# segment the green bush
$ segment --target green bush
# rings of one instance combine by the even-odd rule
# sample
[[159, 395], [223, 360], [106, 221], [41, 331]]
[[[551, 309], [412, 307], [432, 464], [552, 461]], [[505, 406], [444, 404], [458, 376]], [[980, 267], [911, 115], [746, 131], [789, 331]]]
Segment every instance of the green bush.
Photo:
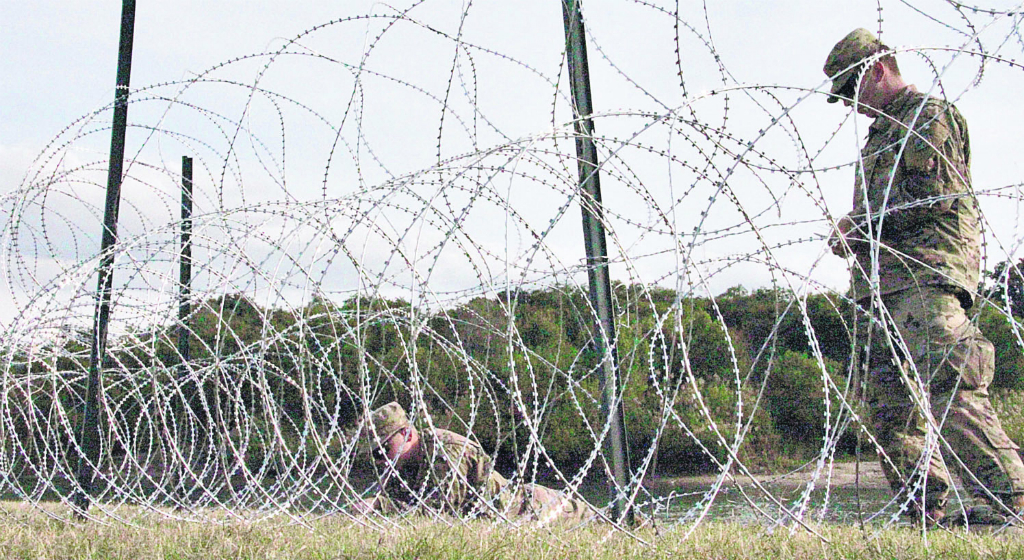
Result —
[[[735, 381], [713, 378], [708, 380], [695, 379], [695, 384], [687, 384], [682, 387], [658, 443], [658, 471], [665, 474], [689, 474], [712, 471], [729, 459], [729, 448], [736, 444], [737, 428], [744, 431], [735, 455], [749, 467], [765, 467], [775, 463], [780, 440], [771, 418], [763, 406], [754, 409], [757, 393], [748, 386], [737, 388]], [[659, 425], [662, 409], [651, 407], [653, 425]]]
[[[825, 392], [825, 375], [842, 390], [847, 382], [839, 364], [826, 357], [821, 363], [804, 353], [785, 349], [776, 360], [766, 379], [767, 386], [765, 392], [768, 410], [784, 440], [785, 447], [793, 452], [804, 456], [819, 451], [824, 442], [826, 415]], [[839, 416], [841, 404], [833, 392], [828, 412], [833, 428]], [[840, 448], [851, 448], [855, 443], [855, 434], [849, 433], [840, 444]]]
[[1024, 389], [997, 389], [992, 392], [991, 401], [1008, 436], [1019, 445], [1024, 444]]
[[[198, 304], [192, 320], [195, 364], [217, 364], [216, 376], [204, 378], [197, 390], [210, 407], [193, 407], [201, 429], [222, 421], [221, 431], [244, 426], [252, 433], [231, 433], [230, 458], [258, 470], [285, 457], [298, 459], [277, 470], [310, 464], [324, 451], [302, 438], [315, 430], [323, 435], [357, 424], [367, 397], [373, 407], [396, 398], [405, 406], [421, 396], [436, 425], [475, 436], [504, 468], [538, 460], [526, 419], [537, 421], [538, 436], [551, 461], [565, 472], [575, 473], [594, 449], [593, 435], [603, 427], [597, 367], [601, 358], [593, 332], [592, 311], [582, 290], [569, 285], [477, 298], [453, 308], [435, 311], [414, 309], [406, 302], [359, 296], [340, 304], [318, 297], [299, 310], [262, 308], [242, 293], [219, 296]], [[790, 305], [795, 296], [786, 290], [731, 290], [716, 300], [678, 296], [672, 289], [616, 284], [614, 293], [620, 312], [616, 319], [617, 354], [623, 383], [627, 446], [635, 466], [656, 445], [658, 468], [665, 472], [705, 472], [728, 458], [728, 449], [743, 429], [738, 455], [747, 465], [773, 465], [781, 453], [818, 451], [821, 445], [825, 416], [822, 366], [805, 353], [809, 340], [802, 307], [821, 342], [825, 372], [842, 386], [849, 345], [843, 320], [847, 310], [841, 299], [827, 294], [811, 294], [802, 306]], [[155, 325], [111, 345], [111, 355], [130, 383], [107, 383], [108, 395], [130, 397], [138, 387], [147, 395], [177, 370], [176, 331]], [[1024, 387], [1020, 375], [1024, 360], [1010, 321], [993, 308], [982, 310], [981, 326], [997, 346], [997, 387]], [[75, 342], [18, 365], [18, 372], [50, 371], [80, 376], [86, 349]], [[143, 425], [156, 415], [135, 404], [117, 409], [118, 421], [141, 431], [158, 429]], [[22, 395], [40, 411], [50, 410], [49, 391], [31, 390]], [[31, 436], [30, 416], [20, 412], [8, 428], [26, 439]], [[57, 396], [68, 399], [76, 395], [65, 391]], [[70, 415], [77, 409], [63, 402]]]

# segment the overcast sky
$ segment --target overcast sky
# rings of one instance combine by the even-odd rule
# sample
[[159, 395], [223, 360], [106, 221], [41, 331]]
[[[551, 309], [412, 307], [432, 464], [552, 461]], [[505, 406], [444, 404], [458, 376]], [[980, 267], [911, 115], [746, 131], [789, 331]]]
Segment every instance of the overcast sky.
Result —
[[[437, 163], [437, 159], [545, 135], [570, 120], [555, 92], [568, 93], [559, 80], [563, 39], [561, 7], [556, 0], [426, 0], [408, 14], [423, 25], [387, 32], [387, 40], [375, 45], [386, 20], [347, 19], [362, 14], [393, 16], [408, 3], [381, 4], [362, 0], [289, 2], [252, 1], [138, 1], [132, 76], [132, 88], [156, 96], [182, 95], [179, 100], [239, 119], [247, 98], [234, 88], [180, 86], [199, 75], [263, 86], [289, 101], [251, 105], [243, 120], [250, 137], [274, 139], [265, 147], [252, 145], [253, 158], [270, 169], [219, 194], [266, 202], [340, 197]], [[884, 42], [901, 49], [961, 48], [977, 34], [987, 52], [1021, 61], [1022, 41], [1014, 18], [958, 11], [938, 1], [719, 1], [681, 8], [678, 26], [670, 15], [677, 3], [621, 0], [583, 0], [588, 27], [595, 111], [612, 115], [598, 120], [598, 132], [621, 138], [638, 133], [638, 143], [665, 151], [665, 143], [642, 136], [636, 117], [615, 116], [616, 112], [672, 113], [692, 104], [710, 126], [724, 126], [782, 165], [802, 149], [816, 158], [813, 168], [852, 162], [869, 123], [811, 92], [826, 85], [821, 68], [831, 46], [854, 27], [881, 28]], [[109, 105], [113, 99], [121, 3], [111, 0], [0, 2], [0, 194], [16, 191], [47, 144], [76, 119]], [[1024, 107], [1019, 101], [1021, 70], [1005, 64], [989, 63], [978, 82], [979, 58], [926, 49], [937, 69], [930, 69], [925, 58], [909, 52], [900, 58], [906, 77], [924, 89], [934, 89], [936, 71], [971, 125], [975, 187], [988, 189], [1021, 184]], [[798, 229], [777, 229], [779, 237], [820, 235], [828, 231], [820, 203], [836, 216], [848, 211], [853, 172], [850, 166], [814, 176], [820, 201], [791, 190], [759, 187], [758, 173], [735, 173], [733, 189], [748, 211], [762, 214], [779, 195], [776, 222], [817, 221]], [[628, 225], [651, 219], [642, 193], [623, 194], [605, 190], [606, 201], [623, 213], [621, 249], [637, 258], [635, 271], [618, 270], [619, 278], [675, 284], [662, 264], [648, 265], [642, 254], [663, 248]], [[847, 279], [844, 261], [821, 254], [821, 240], [777, 250], [785, 265], [827, 287], [842, 289]], [[988, 197], [982, 203], [992, 225], [990, 249], [999, 261], [1018, 244], [1018, 198]], [[172, 135], [130, 133], [128, 150], [154, 169], [172, 166], [185, 152]], [[757, 260], [721, 271], [707, 264], [702, 274], [713, 276], [712, 293], [741, 282], [756, 287], [778, 279], [769, 266]], [[667, 160], [622, 151], [653, 198], [678, 199], [683, 186], [653, 172]], [[371, 151], [344, 163], [332, 141], [354, 103], [365, 110], [359, 130]], [[374, 45], [373, 70], [417, 87], [368, 85], [356, 95], [348, 78], [368, 45]], [[130, 109], [129, 120], [180, 127], [191, 117], [167, 111], [168, 103], [141, 102]], [[316, 56], [268, 62], [265, 57], [206, 72], [221, 63], [250, 54], [276, 51], [307, 30], [335, 20], [343, 21], [304, 36], [289, 51]], [[579, 242], [578, 207], [549, 219], [566, 222], [564, 237], [552, 233], [549, 245]], [[76, 158], [103, 157], [109, 133], [74, 140]], [[492, 238], [485, 222], [476, 233], [481, 254], [512, 239], [506, 228]], [[456, 59], [451, 41], [435, 39], [435, 28], [484, 49]], [[532, 200], [510, 184], [507, 203], [530, 219]], [[792, 117], [797, 135], [772, 132], [775, 116]], [[731, 257], [725, 248], [709, 245], [697, 256], [710, 262]], [[706, 223], [736, 223], [736, 207], [727, 205]], [[530, 257], [530, 239], [513, 239], [523, 248], [510, 250], [519, 264]], [[571, 258], [559, 253], [532, 265], [567, 267]], [[726, 98], [712, 91], [729, 87], [729, 123], [718, 122]], [[448, 94], [454, 109], [446, 121], [434, 105]], [[11, 288], [5, 287], [0, 302], [5, 318], [12, 314]], [[204, 171], [212, 182], [229, 167], [213, 164]], [[196, 130], [211, 126], [212, 119], [192, 112]], [[440, 291], [449, 283], [443, 271], [431, 271]], [[85, 231], [92, 216], [67, 218]], [[671, 219], [688, 220], [685, 208], [674, 208]], [[995, 1], [985, 7], [1007, 9], [1019, 3]], [[139, 212], [140, 227], [160, 228]], [[90, 122], [93, 129], [110, 118], [105, 113]], [[157, 198], [142, 198], [133, 204], [141, 209]], [[49, 233], [58, 244], [68, 242], [59, 231]], [[477, 270], [477, 278], [505, 277]], [[692, 229], [673, 221], [678, 234]]]

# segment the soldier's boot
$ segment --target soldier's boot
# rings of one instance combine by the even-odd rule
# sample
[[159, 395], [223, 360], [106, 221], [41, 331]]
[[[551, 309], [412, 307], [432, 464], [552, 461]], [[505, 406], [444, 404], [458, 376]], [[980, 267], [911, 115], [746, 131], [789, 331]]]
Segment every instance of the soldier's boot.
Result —
[[927, 509], [926, 508], [924, 522], [926, 527], [931, 528], [937, 527], [943, 524], [946, 514], [944, 508], [940, 507], [931, 507]]
[[1018, 525], [1023, 525], [1022, 520], [1024, 520], [1024, 494], [1016, 494], [1011, 498], [1009, 506], [1017, 516], [1013, 521]]
[[921, 506], [917, 503], [913, 503], [907, 512], [909, 519], [915, 526], [919, 527], [922, 520], [926, 528], [934, 528], [943, 525], [946, 517], [945, 510], [943, 506], [933, 504], [926, 506], [922, 514]]
[[949, 527], [992, 526], [1002, 526], [1009, 522], [1007, 516], [1002, 513], [992, 506], [988, 504], [979, 504], [957, 512], [946, 519], [943, 525]]
[[[944, 521], [943, 525], [948, 527], [979, 526], [1003, 526], [1008, 524], [1020, 525], [1020, 518], [1024, 513], [1024, 494], [1018, 494], [1003, 500], [1002, 504], [982, 503], [957, 512], [950, 516]], [[1017, 515], [1015, 516], [1011, 514], [1004, 508], [1008, 508]]]

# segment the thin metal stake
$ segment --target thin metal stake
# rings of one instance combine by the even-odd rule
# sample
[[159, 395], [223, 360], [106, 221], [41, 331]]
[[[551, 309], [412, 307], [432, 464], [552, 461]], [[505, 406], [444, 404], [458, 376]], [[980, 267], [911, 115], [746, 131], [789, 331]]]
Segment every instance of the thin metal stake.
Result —
[[81, 424], [79, 442], [81, 450], [78, 461], [77, 476], [79, 488], [74, 500], [77, 516], [83, 517], [87, 514], [94, 488], [95, 471], [99, 461], [100, 449], [99, 408], [99, 394], [101, 390], [101, 372], [105, 354], [113, 277], [114, 247], [117, 240], [117, 223], [123, 170], [129, 89], [134, 30], [135, 0], [123, 0], [116, 87], [103, 231], [102, 235], [96, 307], [90, 354], [90, 366], [83, 419]]
[[594, 126], [591, 117], [593, 112], [584, 27], [579, 0], [561, 0], [565, 28], [567, 57], [574, 110], [584, 241], [586, 250], [590, 297], [596, 308], [596, 340], [598, 353], [601, 357], [602, 414], [610, 421], [610, 431], [605, 443], [605, 452], [611, 456], [613, 478], [609, 484], [612, 518], [634, 526], [635, 520], [633, 509], [625, 505], [630, 476], [630, 469], [626, 455], [623, 404], [619, 396], [618, 363], [616, 349], [614, 311], [612, 301], [599, 177], [599, 166], [596, 148], [593, 140]]
[[187, 320], [190, 314], [192, 247], [191, 235], [192, 231], [192, 217], [193, 163], [192, 157], [182, 156], [181, 234], [181, 251], [179, 265], [180, 294], [179, 299], [178, 348], [181, 361], [179, 368], [179, 379], [187, 374], [190, 357], [190, 340]]
[[[186, 391], [190, 365], [190, 331], [188, 321], [191, 314], [192, 250], [193, 168], [193, 158], [186, 156], [182, 156], [182, 182], [179, 271], [179, 316], [177, 328], [177, 345], [180, 362], [177, 369], [176, 387], [179, 394], [175, 401], [175, 409], [176, 433], [180, 435], [185, 423], [185, 415], [187, 408], [191, 406], [191, 391]], [[175, 495], [178, 500], [177, 507], [181, 508], [186, 494], [180, 474], [185, 471], [184, 457], [171, 457], [175, 462], [174, 471], [178, 476], [173, 477]], [[188, 443], [178, 440], [178, 446]]]

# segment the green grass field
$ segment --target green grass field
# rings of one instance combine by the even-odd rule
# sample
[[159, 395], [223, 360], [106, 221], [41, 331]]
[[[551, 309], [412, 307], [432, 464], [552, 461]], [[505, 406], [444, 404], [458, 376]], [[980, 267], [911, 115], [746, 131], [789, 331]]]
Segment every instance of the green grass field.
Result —
[[514, 526], [487, 522], [453, 523], [419, 521], [392, 526], [362, 524], [339, 516], [318, 520], [307, 526], [272, 520], [251, 524], [236, 522], [221, 524], [147, 520], [135, 523], [91, 521], [75, 524], [52, 519], [36, 511], [4, 507], [5, 514], [0, 522], [0, 558], [39, 559], [178, 559], [445, 559], [564, 559], [583, 558], [612, 559], [649, 558], [714, 560], [723, 559], [878, 559], [1024, 559], [1024, 535], [985, 535], [914, 530], [910, 528], [862, 531], [852, 526], [814, 526], [820, 538], [801, 528], [791, 535], [789, 529], [711, 522], [699, 526], [681, 525], [642, 528], [632, 535], [599, 524], [581, 528]]

